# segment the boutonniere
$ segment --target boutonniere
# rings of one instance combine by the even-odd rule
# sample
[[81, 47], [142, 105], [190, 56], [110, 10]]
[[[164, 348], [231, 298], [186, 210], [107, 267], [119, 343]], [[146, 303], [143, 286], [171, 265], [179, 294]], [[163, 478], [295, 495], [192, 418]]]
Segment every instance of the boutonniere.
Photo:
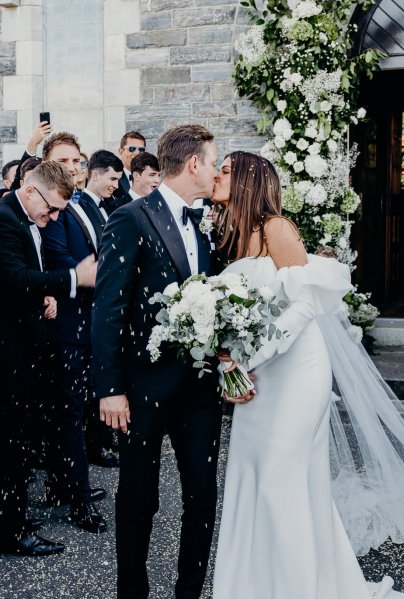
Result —
[[203, 215], [200, 223], [199, 224], [199, 228], [202, 234], [209, 234], [213, 229], [213, 223], [211, 214], [211, 210], [212, 210], [210, 206], [204, 206], [203, 209]]

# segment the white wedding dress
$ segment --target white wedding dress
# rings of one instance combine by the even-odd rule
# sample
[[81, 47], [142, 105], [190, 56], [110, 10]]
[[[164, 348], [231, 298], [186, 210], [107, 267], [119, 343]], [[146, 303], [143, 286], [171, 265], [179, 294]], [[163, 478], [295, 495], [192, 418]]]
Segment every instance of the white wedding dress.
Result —
[[350, 288], [348, 268], [332, 259], [310, 256], [307, 266], [277, 269], [270, 257], [244, 258], [230, 265], [226, 271], [248, 274], [253, 288], [268, 285], [273, 288], [279, 298], [286, 297], [291, 304], [277, 321], [279, 327], [287, 332], [280, 341], [273, 340], [266, 343], [249, 364], [249, 370], [255, 368], [257, 395], [251, 402], [235, 406], [226, 476], [223, 509], [215, 568], [213, 599], [403, 599], [404, 595], [392, 590], [393, 580], [387, 576], [378, 584], [366, 583], [332, 497], [329, 444], [332, 373], [328, 351], [316, 318], [320, 315], [333, 311]]

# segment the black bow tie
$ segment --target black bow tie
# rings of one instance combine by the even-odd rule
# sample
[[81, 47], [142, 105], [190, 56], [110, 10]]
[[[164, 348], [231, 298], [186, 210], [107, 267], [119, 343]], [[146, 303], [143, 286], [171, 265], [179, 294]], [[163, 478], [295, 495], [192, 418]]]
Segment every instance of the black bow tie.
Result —
[[184, 226], [186, 226], [188, 222], [188, 219], [190, 219], [194, 225], [194, 226], [198, 226], [200, 223], [202, 219], [204, 210], [203, 208], [193, 209], [185, 206], [184, 205], [183, 210], [182, 218]]
[[105, 210], [107, 206], [107, 202], [103, 199], [99, 202], [98, 208], [99, 206], [99, 209], [103, 208]]

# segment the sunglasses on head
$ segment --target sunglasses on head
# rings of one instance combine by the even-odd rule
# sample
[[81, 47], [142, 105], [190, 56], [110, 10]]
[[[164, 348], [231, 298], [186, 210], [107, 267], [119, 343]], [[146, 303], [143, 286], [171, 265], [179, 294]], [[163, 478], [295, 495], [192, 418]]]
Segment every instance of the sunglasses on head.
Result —
[[143, 146], [137, 147], [139, 146], [124, 146], [124, 148], [128, 149], [129, 152], [132, 153], [136, 151], [137, 149], [140, 153], [143, 152], [144, 152], [146, 148]]
[[49, 204], [49, 203], [40, 191], [34, 186], [33, 187], [41, 197], [46, 204], [48, 208], [50, 214], [52, 214], [63, 211], [63, 208], [61, 208], [55, 207]]

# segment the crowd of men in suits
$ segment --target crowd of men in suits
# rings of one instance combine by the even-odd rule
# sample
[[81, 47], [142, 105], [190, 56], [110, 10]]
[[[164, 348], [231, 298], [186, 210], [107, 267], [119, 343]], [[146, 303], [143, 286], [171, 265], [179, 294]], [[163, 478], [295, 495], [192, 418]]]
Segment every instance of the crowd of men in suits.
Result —
[[[71, 523], [89, 532], [100, 533], [106, 530], [107, 522], [95, 504], [106, 496], [105, 490], [90, 487], [88, 462], [107, 467], [119, 466], [115, 439], [110, 428], [100, 421], [98, 403], [92, 400], [91, 347], [92, 308], [99, 246], [104, 227], [110, 215], [121, 206], [151, 193], [160, 183], [158, 158], [146, 151], [146, 140], [139, 132], [131, 131], [123, 135], [117, 155], [101, 148], [89, 157], [82, 152], [77, 137], [69, 132], [51, 133], [50, 123], [42, 122], [37, 126], [22, 158], [3, 165], [2, 174], [4, 188], [0, 192], [0, 274], [4, 287], [0, 298], [0, 358], [2, 365], [0, 380], [0, 552], [39, 556], [63, 551], [63, 544], [42, 538], [37, 532], [42, 521], [27, 518], [28, 485], [35, 459], [41, 454], [47, 474], [46, 501], [49, 506], [69, 504]], [[36, 155], [40, 142], [44, 142], [41, 158]]]

